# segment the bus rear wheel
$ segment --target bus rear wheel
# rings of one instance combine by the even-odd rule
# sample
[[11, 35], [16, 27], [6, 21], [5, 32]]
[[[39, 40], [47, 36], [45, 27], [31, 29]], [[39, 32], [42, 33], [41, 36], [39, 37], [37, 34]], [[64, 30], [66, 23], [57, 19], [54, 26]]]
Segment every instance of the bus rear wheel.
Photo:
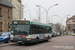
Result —
[[46, 41], [48, 42], [50, 37], [48, 35], [48, 39]]
[[8, 38], [7, 41], [4, 43], [9, 43], [10, 41]]

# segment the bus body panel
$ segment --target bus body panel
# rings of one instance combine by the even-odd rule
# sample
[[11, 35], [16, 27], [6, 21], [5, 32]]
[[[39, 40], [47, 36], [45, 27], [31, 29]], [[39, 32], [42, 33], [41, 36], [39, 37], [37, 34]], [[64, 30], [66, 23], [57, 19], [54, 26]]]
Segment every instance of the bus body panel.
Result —
[[[16, 22], [15, 21], [12, 21], [12, 24], [11, 25], [12, 27], [11, 27], [11, 31], [13, 34], [10, 37], [11, 42], [17, 42], [17, 43], [32, 43], [32, 42], [36, 42], [37, 41], [37, 38], [39, 41], [42, 41], [42, 40], [47, 40], [52, 38], [52, 34], [51, 31], [53, 31], [51, 30], [52, 27], [50, 25], [47, 25], [48, 24], [32, 23], [32, 22], [30, 22], [30, 26], [28, 21], [26, 22], [26, 21], [24, 22], [24, 21], [22, 22], [22, 21], [19, 21], [17, 22], [17, 19]], [[45, 29], [40, 32], [39, 29]], [[33, 30], [35, 30], [34, 28], [36, 28], [36, 31], [33, 32]], [[48, 32], [48, 33], [44, 33], [44, 31], [46, 32]], [[49, 33], [48, 31], [50, 31]], [[33, 28], [32, 25], [33, 25]], [[38, 28], [38, 31], [37, 28]], [[45, 31], [46, 28], [46, 31]], [[48, 29], [48, 30], [47, 29]], [[36, 32], [37, 31], [37, 32]], [[34, 33], [35, 32], [35, 33]]]
[[39, 37], [39, 34], [34, 34], [26, 36], [26, 38], [30, 38], [35, 39], [33, 38]]
[[[40, 34], [34, 34], [26, 36], [26, 38], [32, 38], [33, 39], [38, 37], [39, 38], [40, 38]], [[44, 34], [46, 38], [47, 37], [49, 36], [50, 37], [53, 35], [49, 33]]]
[[[32, 34], [34, 35], [30, 35], [26, 36], [26, 38], [17, 37], [17, 39], [14, 34], [13, 42], [11, 39], [11, 42], [24, 43], [31, 43], [36, 42], [38, 36], [39, 40], [40, 41], [41, 41], [40, 34]], [[43, 40], [47, 40], [49, 35], [49, 39], [51, 39], [52, 34], [48, 33], [50, 34], [44, 34], [45, 36], [46, 37], [41, 39]], [[31, 39], [31, 40], [30, 41], [30, 39]]]

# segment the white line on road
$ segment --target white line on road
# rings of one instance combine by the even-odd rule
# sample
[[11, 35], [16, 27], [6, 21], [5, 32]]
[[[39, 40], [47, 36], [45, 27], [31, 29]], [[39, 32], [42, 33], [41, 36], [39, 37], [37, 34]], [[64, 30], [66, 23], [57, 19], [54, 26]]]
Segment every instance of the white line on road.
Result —
[[31, 50], [33, 49], [28, 49]]

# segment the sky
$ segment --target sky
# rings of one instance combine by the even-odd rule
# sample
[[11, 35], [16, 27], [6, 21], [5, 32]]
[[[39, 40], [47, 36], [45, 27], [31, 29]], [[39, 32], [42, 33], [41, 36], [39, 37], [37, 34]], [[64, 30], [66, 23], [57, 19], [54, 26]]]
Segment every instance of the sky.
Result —
[[[60, 23], [66, 26], [66, 23], [67, 17], [69, 18], [73, 16], [74, 14], [75, 16], [75, 0], [22, 0], [22, 4], [24, 5], [24, 11], [23, 9], [24, 15], [23, 13], [23, 18], [26, 18], [26, 20], [30, 20], [30, 16], [31, 17], [31, 21], [36, 20], [38, 20], [39, 15], [38, 17], [39, 11], [39, 7], [35, 6], [37, 5], [40, 5], [41, 6], [40, 9], [40, 15], [41, 13], [40, 18], [40, 23], [46, 23], [46, 19], [47, 19], [47, 22], [50, 23]], [[49, 9], [48, 13], [48, 17], [46, 18], [46, 13], [44, 9], [45, 8], [46, 10], [47, 11], [49, 7], [50, 7], [52, 8]], [[59, 5], [55, 6], [52, 7], [50, 6], [57, 4]], [[44, 8], [42, 8], [43, 6]], [[30, 10], [30, 11], [29, 12], [29, 10]], [[43, 14], [43, 12], [44, 12], [44, 13]], [[56, 15], [58, 16], [55, 16]], [[70, 16], [68, 16], [68, 15], [69, 15]]]

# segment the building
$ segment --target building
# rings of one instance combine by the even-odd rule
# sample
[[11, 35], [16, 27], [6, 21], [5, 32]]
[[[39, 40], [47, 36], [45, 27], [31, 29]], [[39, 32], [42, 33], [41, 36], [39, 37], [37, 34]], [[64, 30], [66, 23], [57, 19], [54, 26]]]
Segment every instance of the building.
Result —
[[13, 8], [15, 7], [11, 4], [12, 3], [7, 0], [0, 0], [0, 34], [2, 32], [6, 32], [10, 30], [10, 23], [12, 20], [12, 8]]
[[55, 33], [57, 29], [56, 28], [56, 24], [51, 23], [47, 23], [52, 26], [52, 31], [55, 31]]
[[18, 20], [23, 19], [23, 5], [21, 4], [21, 0], [8, 0], [16, 7], [12, 9], [13, 11], [13, 20], [15, 20], [20, 19]]
[[70, 34], [75, 33], [75, 15], [70, 18], [68, 19], [67, 17], [66, 26], [66, 31]]

